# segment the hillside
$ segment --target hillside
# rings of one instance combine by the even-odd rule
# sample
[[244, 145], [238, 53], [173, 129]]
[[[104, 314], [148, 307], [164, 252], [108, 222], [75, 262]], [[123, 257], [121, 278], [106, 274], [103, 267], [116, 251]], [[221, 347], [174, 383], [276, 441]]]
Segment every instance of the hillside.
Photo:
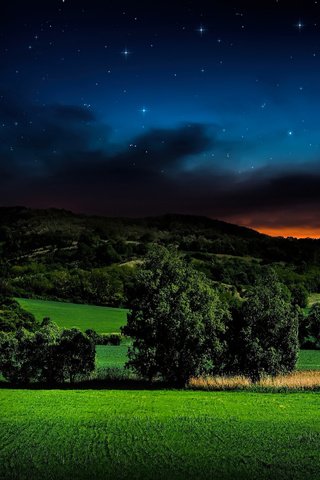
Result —
[[310, 250], [314, 253], [320, 251], [320, 240], [307, 239], [279, 238], [270, 237], [248, 228], [205, 217], [188, 215], [170, 214], [156, 217], [136, 218], [126, 218], [104, 217], [75, 214], [65, 210], [53, 209], [39, 210], [22, 207], [0, 207], [0, 240], [6, 255], [13, 257], [16, 252], [15, 244], [19, 244], [19, 253], [31, 252], [41, 246], [69, 246], [68, 241], [78, 242], [82, 235], [90, 235], [101, 238], [102, 240], [121, 239], [128, 241], [144, 242], [148, 239], [166, 241], [174, 241], [179, 243], [205, 240], [216, 243], [210, 245], [210, 253], [221, 253], [239, 255], [259, 253], [262, 258], [279, 256], [278, 260], [286, 260], [292, 251], [292, 260], [302, 257], [310, 258]]
[[165, 245], [174, 244], [194, 267], [202, 271], [213, 281], [239, 292], [253, 284], [263, 265], [272, 264], [282, 280], [292, 290], [299, 286], [311, 293], [320, 291], [320, 240], [269, 237], [247, 228], [204, 217], [174, 214], [143, 218], [110, 218], [75, 214], [68, 211], [55, 209], [35, 210], [22, 207], [0, 208], [0, 254], [1, 292], [15, 296], [49, 299], [62, 299], [79, 303], [89, 303], [114, 306], [127, 306], [128, 290], [134, 281], [135, 267], [140, 263], [151, 246], [157, 242]]
[[65, 235], [76, 236], [85, 231], [89, 231], [104, 234], [111, 234], [115, 231], [127, 235], [137, 235], [145, 230], [152, 231], [178, 231], [182, 233], [191, 232], [232, 235], [244, 238], [256, 238], [264, 236], [251, 229], [244, 227], [217, 220], [213, 220], [206, 217], [189, 215], [171, 214], [156, 217], [136, 218], [90, 216], [81, 214], [75, 214], [67, 210], [53, 209], [30, 209], [23, 207], [0, 207], [0, 217], [1, 237], [5, 237], [8, 229], [14, 232], [18, 231], [23, 234], [30, 235], [36, 234], [41, 236], [50, 233], [61, 233]]

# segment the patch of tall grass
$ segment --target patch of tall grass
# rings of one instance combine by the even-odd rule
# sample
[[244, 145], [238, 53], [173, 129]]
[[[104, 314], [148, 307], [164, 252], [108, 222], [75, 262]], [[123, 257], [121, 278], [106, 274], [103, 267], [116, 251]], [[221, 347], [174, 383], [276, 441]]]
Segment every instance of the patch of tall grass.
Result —
[[209, 377], [191, 378], [187, 387], [193, 390], [218, 391], [243, 390], [251, 391], [272, 392], [287, 392], [320, 391], [320, 371], [310, 370], [306, 371], [296, 371], [290, 374], [280, 375], [274, 377], [268, 376], [263, 377], [260, 381], [253, 383], [248, 377], [242, 376], [217, 376]]

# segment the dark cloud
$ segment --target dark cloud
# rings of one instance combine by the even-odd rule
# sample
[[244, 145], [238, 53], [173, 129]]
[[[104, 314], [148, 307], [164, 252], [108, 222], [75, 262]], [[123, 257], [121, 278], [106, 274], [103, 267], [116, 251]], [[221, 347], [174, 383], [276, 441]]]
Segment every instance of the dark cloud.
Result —
[[[112, 215], [148, 215], [172, 212], [199, 214], [231, 220], [253, 226], [273, 226], [308, 225], [319, 226], [318, 215], [320, 204], [320, 167], [318, 162], [298, 165], [290, 169], [274, 167], [263, 168], [239, 174], [231, 163], [224, 165], [225, 152], [239, 152], [243, 155], [250, 146], [245, 146], [238, 140], [221, 140], [217, 127], [194, 123], [181, 125], [170, 129], [152, 129], [115, 148], [111, 141], [111, 128], [103, 123], [90, 109], [73, 106], [32, 106], [5, 96], [8, 100], [0, 102], [0, 115], [2, 124], [0, 154], [0, 200], [2, 204], [23, 204], [40, 207], [52, 206], [70, 208], [79, 211]], [[216, 152], [214, 159], [207, 152]]]

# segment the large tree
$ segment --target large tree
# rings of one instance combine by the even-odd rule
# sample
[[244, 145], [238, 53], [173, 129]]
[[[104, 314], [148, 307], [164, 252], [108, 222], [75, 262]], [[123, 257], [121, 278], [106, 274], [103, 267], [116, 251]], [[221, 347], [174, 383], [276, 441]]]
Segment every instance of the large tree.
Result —
[[248, 375], [255, 381], [265, 374], [272, 375], [289, 372], [294, 369], [297, 361], [299, 345], [298, 338], [298, 308], [291, 303], [290, 293], [286, 287], [280, 283], [274, 271], [266, 270], [260, 277], [248, 295], [242, 310], [242, 326], [239, 336], [239, 363], [241, 371]]
[[122, 332], [133, 339], [133, 344], [129, 351], [129, 360], [127, 365], [143, 376], [151, 379], [159, 375], [167, 381], [183, 386], [191, 376], [218, 372], [222, 367], [224, 345], [221, 338], [225, 330], [225, 321], [228, 316], [228, 311], [217, 294], [211, 287], [203, 274], [196, 271], [182, 260], [176, 249], [157, 246], [150, 251], [137, 276], [137, 280], [133, 294], [132, 306], [127, 325], [123, 328]]

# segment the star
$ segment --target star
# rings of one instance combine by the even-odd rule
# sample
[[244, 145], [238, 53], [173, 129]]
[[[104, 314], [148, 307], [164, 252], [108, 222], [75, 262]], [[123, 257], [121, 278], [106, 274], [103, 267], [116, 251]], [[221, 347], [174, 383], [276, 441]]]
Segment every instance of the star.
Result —
[[129, 49], [126, 48], [121, 52], [124, 57], [127, 58], [128, 56], [128, 54], [129, 56], [131, 52], [127, 50]]
[[288, 131], [288, 136], [293, 136], [293, 131], [291, 130]]
[[304, 27], [305, 26], [301, 20], [300, 19], [296, 25], [297, 28], [300, 32]]
[[142, 114], [146, 114], [148, 111], [148, 109], [147, 108], [143, 106], [140, 110], [140, 111]]
[[200, 25], [200, 26], [197, 30], [199, 34], [200, 32], [201, 37], [206, 31], [206, 28], [204, 26]]

